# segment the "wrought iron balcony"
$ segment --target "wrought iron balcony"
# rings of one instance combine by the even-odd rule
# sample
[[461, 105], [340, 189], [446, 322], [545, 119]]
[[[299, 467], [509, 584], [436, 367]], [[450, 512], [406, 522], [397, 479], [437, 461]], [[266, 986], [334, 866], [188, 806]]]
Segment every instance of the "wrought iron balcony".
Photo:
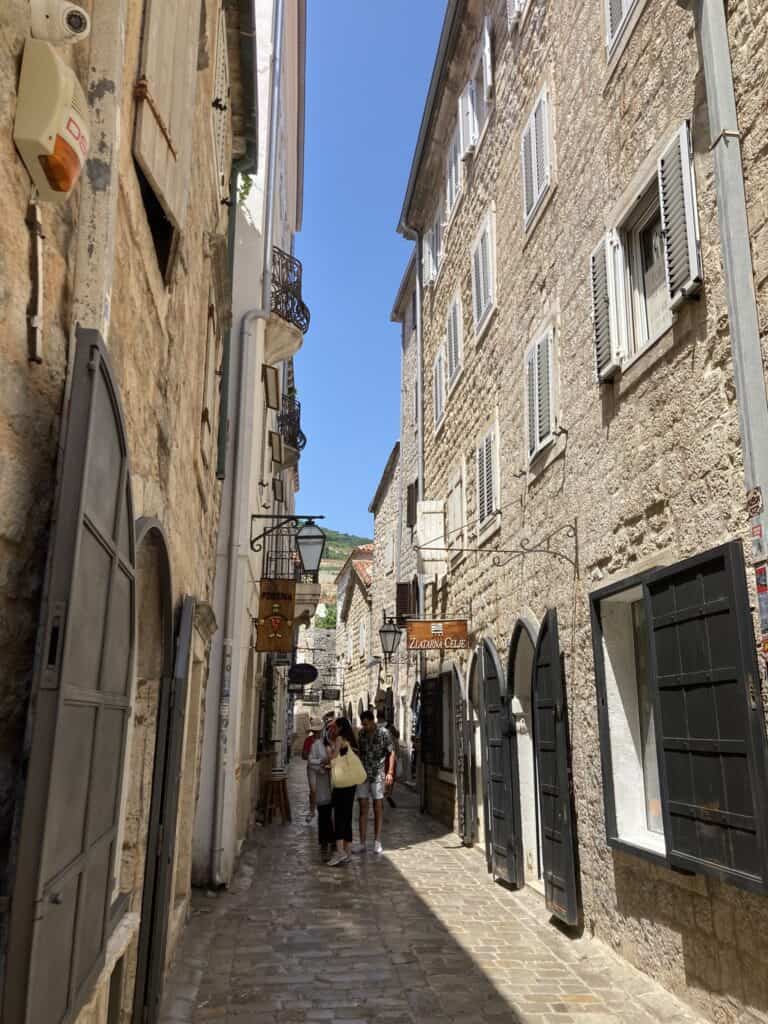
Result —
[[300, 261], [274, 246], [272, 269], [272, 311], [284, 320], [298, 328], [305, 335], [310, 325], [310, 313], [302, 298], [302, 265]]
[[296, 527], [290, 524], [270, 532], [264, 539], [263, 578], [273, 580], [292, 580], [298, 583], [319, 583], [319, 570], [313, 573], [305, 572], [303, 568], [296, 544]]
[[281, 408], [278, 418], [278, 428], [285, 444], [301, 452], [306, 447], [307, 439], [301, 428], [301, 406], [299, 400], [291, 396], [283, 396]]

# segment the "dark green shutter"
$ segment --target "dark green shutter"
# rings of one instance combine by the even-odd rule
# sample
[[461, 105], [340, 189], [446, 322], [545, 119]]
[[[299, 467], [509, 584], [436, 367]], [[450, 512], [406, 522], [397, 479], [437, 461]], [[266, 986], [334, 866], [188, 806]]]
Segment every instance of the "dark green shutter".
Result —
[[657, 694], [660, 768], [668, 858], [672, 866], [709, 874], [760, 891], [766, 890], [766, 736], [741, 543], [735, 541], [652, 575], [647, 585], [648, 618], [651, 625], [651, 654]]
[[422, 758], [425, 764], [440, 766], [442, 761], [442, 680], [440, 675], [423, 679], [421, 693], [421, 728]]
[[482, 660], [485, 719], [484, 740], [485, 744], [484, 759], [490, 830], [489, 842], [490, 868], [494, 876], [515, 884], [517, 880], [517, 867], [515, 860], [513, 809], [512, 749], [510, 739], [509, 719], [506, 694], [502, 692], [502, 673], [496, 651], [487, 639], [483, 643], [481, 655]]

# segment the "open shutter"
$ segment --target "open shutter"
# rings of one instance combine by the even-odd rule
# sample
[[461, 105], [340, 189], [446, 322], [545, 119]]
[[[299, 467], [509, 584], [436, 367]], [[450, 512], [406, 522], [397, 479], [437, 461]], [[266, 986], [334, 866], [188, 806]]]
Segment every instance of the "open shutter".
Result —
[[537, 364], [537, 433], [539, 446], [543, 444], [552, 435], [551, 378], [553, 334], [551, 329], [538, 343], [536, 348]]
[[548, 185], [550, 176], [549, 153], [548, 99], [545, 91], [540, 98], [536, 106], [533, 117], [534, 123], [535, 149], [535, 188], [536, 200], [542, 194]]
[[71, 396], [43, 595], [31, 711], [31, 741], [15, 883], [12, 896], [3, 1021], [7, 1024], [54, 1024], [75, 1018], [104, 962], [109, 907], [113, 889], [127, 725], [129, 716], [135, 639], [135, 539], [127, 441], [118, 394], [103, 341], [96, 331], [78, 329]]
[[442, 680], [440, 676], [426, 677], [422, 682], [421, 699], [421, 735], [422, 757], [425, 764], [440, 766], [442, 759], [442, 724], [443, 720], [442, 703]]
[[490, 517], [495, 514], [496, 508], [495, 461], [494, 442], [495, 432], [491, 431], [486, 438], [485, 443], [485, 478], [486, 484], [485, 488], [486, 492], [486, 516]]
[[481, 526], [485, 520], [487, 503], [486, 490], [485, 459], [484, 450], [485, 446], [484, 441], [477, 447], [476, 458], [477, 492], [478, 508], [478, 522]]
[[191, 150], [194, 133], [197, 55], [200, 19], [196, 0], [146, 0], [139, 78], [136, 89], [137, 109], [134, 143], [134, 155], [171, 223], [179, 230], [183, 225], [187, 206], [191, 166]]
[[485, 743], [484, 762], [486, 770], [486, 788], [489, 804], [490, 835], [489, 839], [490, 867], [493, 875], [509, 883], [517, 883], [518, 867], [515, 861], [516, 847], [514, 836], [512, 758], [512, 751], [506, 695], [502, 693], [502, 672], [496, 655], [488, 641], [484, 641], [481, 650], [483, 677], [485, 717], [484, 739]]
[[507, 19], [508, 29], [511, 30], [517, 25], [522, 11], [525, 0], [507, 0]]
[[523, 132], [521, 147], [521, 156], [523, 187], [524, 211], [526, 219], [530, 214], [535, 206], [535, 197], [533, 151], [533, 122], [530, 118]]
[[526, 358], [526, 367], [525, 371], [526, 381], [528, 427], [528, 452], [530, 458], [537, 449], [537, 413], [536, 364], [536, 348], [534, 347], [529, 352]]
[[406, 509], [406, 525], [411, 528], [416, 525], [417, 517], [417, 506], [418, 482], [416, 480], [407, 486]]
[[433, 231], [431, 227], [424, 233], [423, 240], [422, 267], [423, 279], [425, 285], [431, 284], [434, 274], [433, 247]]
[[476, 136], [474, 98], [474, 82], [470, 80], [465, 87], [459, 98], [459, 118], [461, 143], [460, 147], [462, 158], [473, 150], [477, 140]]
[[576, 926], [580, 919], [581, 901], [577, 866], [575, 814], [571, 789], [570, 749], [565, 690], [561, 664], [556, 610], [550, 609], [546, 613], [539, 635], [535, 652], [533, 687], [535, 753], [538, 767], [538, 782], [542, 837], [542, 855], [546, 905], [549, 911], [569, 925]]
[[488, 309], [492, 301], [491, 274], [490, 231], [489, 222], [487, 223], [480, 240], [480, 253], [482, 273], [482, 313], [484, 314]]
[[452, 672], [454, 723], [454, 772], [456, 780], [457, 811], [458, 819], [457, 823], [459, 836], [466, 845], [471, 845], [474, 838], [474, 825], [476, 814], [471, 793], [470, 776], [472, 772], [470, 753], [470, 728], [467, 710], [467, 703], [464, 698], [458, 672], [454, 665]]
[[658, 179], [668, 294], [672, 307], [676, 307], [689, 295], [699, 287], [702, 279], [702, 272], [694, 175], [689, 125], [684, 122], [674, 140], [659, 160]]
[[491, 20], [489, 16], [485, 16], [483, 26], [483, 48], [482, 52], [483, 70], [484, 97], [487, 104], [493, 98], [493, 71], [492, 50], [491, 27]]
[[607, 10], [607, 45], [611, 45], [622, 22], [628, 0], [606, 0]]
[[411, 606], [411, 595], [412, 591], [411, 584], [407, 582], [398, 582], [396, 588], [396, 617], [398, 621], [402, 621], [414, 612]]
[[482, 316], [482, 262], [480, 250], [480, 245], [478, 244], [473, 251], [472, 262], [473, 311], [475, 327], [479, 324]]
[[214, 140], [215, 162], [219, 195], [222, 201], [229, 197], [229, 141], [231, 137], [230, 126], [230, 82], [227, 37], [226, 14], [222, 8], [219, 17], [214, 83], [214, 97], [212, 103], [212, 123]]
[[614, 322], [614, 311], [612, 307], [612, 291], [610, 277], [612, 273], [612, 266], [609, 262], [611, 250], [610, 237], [605, 235], [590, 257], [590, 280], [592, 299], [592, 311], [595, 353], [595, 366], [598, 380], [604, 380], [610, 377], [620, 366], [621, 359], [618, 335]]
[[673, 866], [704, 873], [759, 891], [768, 889], [766, 833], [768, 780], [764, 715], [741, 543], [736, 541], [657, 572], [647, 586], [647, 606], [651, 637], [651, 662], [657, 697], [657, 728], [665, 830], [669, 861]]

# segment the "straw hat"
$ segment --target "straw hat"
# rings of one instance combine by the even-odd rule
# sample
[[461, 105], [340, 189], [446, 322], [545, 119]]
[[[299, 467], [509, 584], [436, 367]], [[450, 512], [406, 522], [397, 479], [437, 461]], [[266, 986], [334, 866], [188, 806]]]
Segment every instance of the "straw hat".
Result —
[[316, 717], [310, 718], [309, 729], [312, 732], [318, 732], [323, 730], [323, 723], [321, 719]]

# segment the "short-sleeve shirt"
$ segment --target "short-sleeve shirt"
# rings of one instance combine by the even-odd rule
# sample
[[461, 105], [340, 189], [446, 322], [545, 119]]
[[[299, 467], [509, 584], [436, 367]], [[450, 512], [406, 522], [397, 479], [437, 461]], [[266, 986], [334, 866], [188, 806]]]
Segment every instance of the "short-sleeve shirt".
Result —
[[384, 726], [378, 726], [369, 734], [362, 728], [359, 733], [358, 738], [360, 757], [367, 774], [368, 782], [383, 781], [384, 777], [387, 757], [394, 750], [390, 734]]

